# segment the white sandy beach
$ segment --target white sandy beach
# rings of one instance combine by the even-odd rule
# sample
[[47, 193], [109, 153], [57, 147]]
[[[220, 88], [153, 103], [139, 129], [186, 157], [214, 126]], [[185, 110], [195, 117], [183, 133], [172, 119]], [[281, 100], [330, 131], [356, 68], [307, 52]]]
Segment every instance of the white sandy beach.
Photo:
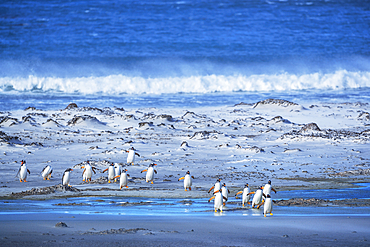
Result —
[[[52, 111], [30, 108], [23, 111], [1, 112], [0, 119], [1, 143], [1, 196], [34, 188], [46, 187], [60, 183], [64, 169], [73, 168], [70, 184], [79, 189], [105, 188], [114, 189], [120, 188], [118, 184], [108, 184], [103, 179], [91, 184], [82, 182], [82, 167], [88, 159], [99, 171], [92, 176], [92, 181], [107, 177], [107, 173], [101, 173], [112, 162], [126, 168], [130, 176], [129, 188], [113, 192], [124, 195], [146, 197], [156, 191], [168, 196], [204, 197], [204, 191], [209, 189], [220, 176], [230, 189], [238, 191], [248, 182], [252, 190], [272, 179], [272, 187], [307, 188], [334, 188], [348, 185], [348, 183], [369, 181], [369, 105], [357, 103], [301, 105], [285, 101], [263, 101], [258, 104], [241, 104], [216, 108], [176, 109], [144, 109], [96, 108], [82, 107]], [[177, 180], [189, 170], [195, 178], [192, 193], [183, 192], [182, 183]], [[21, 160], [26, 160], [26, 164], [31, 173], [27, 178], [27, 183], [20, 183], [16, 176]], [[140, 173], [151, 163], [157, 163], [154, 185], [145, 183], [145, 173]], [[137, 157], [134, 165], [126, 166], [127, 151], [132, 146], [141, 157]], [[51, 165], [53, 170], [51, 181], [42, 181], [41, 172], [46, 165]]]

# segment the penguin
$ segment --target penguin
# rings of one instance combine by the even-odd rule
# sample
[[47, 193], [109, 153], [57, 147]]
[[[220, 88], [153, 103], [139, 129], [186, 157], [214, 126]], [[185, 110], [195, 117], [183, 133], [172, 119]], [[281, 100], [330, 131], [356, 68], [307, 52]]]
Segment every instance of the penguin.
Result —
[[178, 180], [178, 181], [183, 180], [184, 180], [184, 188], [186, 192], [188, 188], [190, 190], [191, 190], [192, 182], [192, 177], [194, 180], [194, 177], [190, 175], [190, 171], [187, 171], [184, 177], [180, 177]]
[[156, 165], [158, 165], [153, 163], [151, 164], [150, 164], [148, 168], [144, 170], [141, 171], [141, 173], [146, 171], [147, 172], [146, 175], [146, 182], [151, 182], [152, 185], [153, 183], [154, 177], [154, 173], [157, 174], [157, 172], [154, 168], [153, 166]]
[[228, 193], [230, 193], [230, 192], [227, 188], [225, 183], [223, 183], [221, 190], [222, 195], [224, 199], [223, 200], [223, 206], [227, 205], [226, 204], [227, 199], [228, 201]]
[[267, 194], [271, 195], [271, 190], [275, 192], [276, 193], [278, 192], [273, 188], [272, 188], [271, 184], [271, 180], [269, 180], [267, 184], [263, 187], [263, 194], [265, 195], [269, 195]]
[[256, 205], [258, 210], [260, 207], [260, 205], [262, 201], [262, 196], [264, 195], [262, 190], [263, 188], [263, 186], [260, 186], [255, 192], [251, 192], [247, 195], [254, 194], [252, 201], [252, 207], [253, 209]]
[[268, 194], [267, 193], [266, 198], [264, 204], [264, 216], [265, 218], [267, 213], [268, 215], [268, 212], [271, 216], [273, 215], [272, 210], [273, 204], [271, 196]]
[[83, 170], [84, 168], [83, 175], [83, 181], [89, 182], [90, 180], [91, 182], [92, 173], [93, 171], [95, 175], [96, 174], [95, 170], [96, 168], [91, 166], [88, 160], [86, 165], [81, 167]]
[[[120, 164], [117, 163], [114, 165], [115, 169], [115, 176], [116, 177], [118, 178], [120, 176], [121, 172], [121, 168]], [[117, 180], [116, 178], [115, 178], [115, 183]]]
[[26, 181], [27, 177], [27, 171], [29, 175], [30, 173], [31, 172], [27, 169], [26, 165], [26, 161], [22, 160], [21, 163], [21, 165], [18, 171], [17, 175], [19, 174], [20, 183], [21, 182], [28, 182]]
[[215, 186], [213, 186], [209, 189], [208, 193], [210, 193], [210, 192], [213, 188], [215, 192], [216, 191], [221, 190], [221, 178], [219, 178], [215, 181], [217, 182], [213, 185]]
[[213, 200], [214, 198], [214, 210], [216, 213], [219, 209], [222, 214], [223, 210], [223, 200], [227, 200], [227, 198], [223, 197], [221, 190], [216, 190], [218, 191], [214, 191], [214, 196], [213, 196], [207, 201], [209, 202]]
[[70, 168], [69, 168], [65, 170], [62, 177], [62, 185], [66, 185], [70, 187], [72, 186], [69, 184], [70, 180], [70, 172], [74, 170]]
[[135, 156], [136, 154], [139, 158], [141, 156], [137, 153], [135, 151], [134, 147], [131, 147], [131, 149], [125, 151], [128, 152], [127, 163], [127, 164], [131, 164], [134, 165], [135, 160]]
[[103, 173], [107, 171], [108, 171], [108, 183], [111, 183], [111, 179], [112, 181], [115, 177], [115, 168], [113, 163], [111, 164], [110, 164], [108, 168], [104, 170], [103, 169]]
[[128, 178], [129, 174], [125, 173], [127, 172], [127, 169], [123, 169], [120, 175], [113, 177], [116, 178], [120, 177], [120, 189], [122, 189], [124, 187], [128, 188], [127, 184], [128, 182]]
[[44, 167], [42, 171], [42, 176], [44, 180], [50, 180], [52, 172], [52, 169], [50, 165], [48, 165]]
[[249, 192], [250, 193], [249, 185], [247, 182], [243, 190], [244, 191], [240, 191], [234, 196], [240, 195], [238, 194], [242, 194], [242, 202], [243, 208], [247, 202], [248, 205], [249, 203], [250, 205], [249, 199], [250, 201], [250, 196]]

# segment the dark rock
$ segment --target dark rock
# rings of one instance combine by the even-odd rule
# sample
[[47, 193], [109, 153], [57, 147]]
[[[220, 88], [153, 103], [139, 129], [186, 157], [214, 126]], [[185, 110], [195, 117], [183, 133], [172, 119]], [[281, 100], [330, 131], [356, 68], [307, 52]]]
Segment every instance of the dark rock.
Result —
[[68, 227], [66, 223], [62, 222], [58, 222], [55, 226], [56, 227]]
[[65, 110], [69, 110], [78, 108], [77, 104], [73, 103], [70, 103], [65, 109]]
[[264, 105], [276, 105], [284, 107], [293, 106], [300, 106], [297, 104], [286, 100], [276, 99], [265, 99], [267, 100], [260, 101], [255, 104], [254, 104], [253, 108], [256, 108], [257, 106]]

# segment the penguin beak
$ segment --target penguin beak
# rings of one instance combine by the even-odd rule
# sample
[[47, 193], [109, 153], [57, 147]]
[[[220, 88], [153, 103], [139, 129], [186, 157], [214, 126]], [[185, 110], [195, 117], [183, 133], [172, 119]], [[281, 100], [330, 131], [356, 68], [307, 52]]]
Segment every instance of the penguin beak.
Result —
[[154, 164], [152, 165], [156, 165], [158, 164]]

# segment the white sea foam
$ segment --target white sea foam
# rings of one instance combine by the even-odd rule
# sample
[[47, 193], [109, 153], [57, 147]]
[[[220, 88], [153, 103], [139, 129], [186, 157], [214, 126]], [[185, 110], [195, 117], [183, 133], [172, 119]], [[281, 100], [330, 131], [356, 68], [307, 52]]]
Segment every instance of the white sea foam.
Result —
[[77, 77], [71, 78], [41, 77], [31, 76], [24, 78], [6, 77], [0, 78], [0, 92], [16, 91], [21, 92], [35, 91], [40, 92], [44, 92], [53, 91], [65, 93], [79, 93], [88, 95], [93, 94], [155, 94], [178, 93], [197, 93], [230, 92], [244, 91], [249, 92], [303, 90], [316, 89], [328, 90], [338, 90], [370, 87], [370, 72], [353, 72], [345, 70], [339, 70], [335, 72], [326, 74], [321, 73], [301, 74], [303, 75], [285, 73], [253, 75], [250, 76], [240, 75], [229, 76], [217, 75], [179, 77], [152, 78], [136, 77], [131, 77], [123, 75], [115, 75], [96, 77]]

